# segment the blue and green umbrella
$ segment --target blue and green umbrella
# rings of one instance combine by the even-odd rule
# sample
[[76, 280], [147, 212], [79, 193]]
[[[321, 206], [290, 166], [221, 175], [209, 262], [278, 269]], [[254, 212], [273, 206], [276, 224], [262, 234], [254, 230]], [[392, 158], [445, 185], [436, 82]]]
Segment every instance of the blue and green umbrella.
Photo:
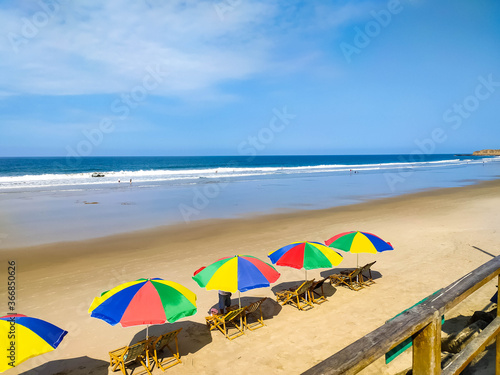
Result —
[[344, 251], [358, 254], [361, 253], [371, 253], [373, 254], [394, 249], [392, 244], [383, 240], [379, 237], [371, 233], [356, 231], [351, 231], [338, 234], [324, 242], [327, 246]]
[[194, 274], [193, 279], [197, 282], [200, 287], [204, 287], [208, 290], [221, 290], [234, 293], [235, 291], [242, 292], [257, 288], [268, 287], [272, 283], [276, 282], [280, 275], [276, 269], [271, 265], [255, 257], [248, 255], [237, 255], [226, 257], [218, 260], [209, 266], [198, 269]]

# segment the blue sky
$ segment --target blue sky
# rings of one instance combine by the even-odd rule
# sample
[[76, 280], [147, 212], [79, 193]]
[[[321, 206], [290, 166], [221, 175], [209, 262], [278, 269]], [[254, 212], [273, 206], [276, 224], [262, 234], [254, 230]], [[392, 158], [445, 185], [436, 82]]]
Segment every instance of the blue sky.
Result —
[[72, 152], [84, 156], [129, 155], [236, 155], [254, 152], [260, 154], [336, 154], [411, 153], [422, 149], [427, 153], [465, 153], [484, 148], [500, 148], [500, 2], [492, 0], [293, 1], [216, 0], [212, 1], [149, 0], [119, 1], [8, 0], [0, 2], [0, 135], [0, 156], [65, 156]]

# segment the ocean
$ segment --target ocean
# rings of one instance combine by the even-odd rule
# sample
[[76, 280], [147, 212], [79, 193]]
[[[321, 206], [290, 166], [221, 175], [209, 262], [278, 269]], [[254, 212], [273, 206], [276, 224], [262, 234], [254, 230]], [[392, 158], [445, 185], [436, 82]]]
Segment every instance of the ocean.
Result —
[[[484, 180], [497, 179], [500, 175], [500, 157], [481, 157], [449, 154], [437, 155], [405, 155], [257, 156], [159, 157], [84, 157], [80, 158], [46, 157], [0, 158], [0, 248], [4, 247], [83, 239], [177, 223], [189, 223], [200, 219], [233, 218], [289, 211], [326, 208], [442, 187], [462, 186]], [[91, 177], [98, 172], [103, 177]]]
[[[114, 184], [119, 180], [123, 182], [132, 180], [137, 184], [152, 184], [156, 183], [179, 184], [203, 183], [197, 179], [219, 180], [223, 178], [229, 180], [256, 179], [272, 177], [279, 178], [304, 174], [344, 174], [350, 171], [369, 173], [382, 173], [396, 171], [438, 168], [442, 169], [486, 162], [494, 162], [500, 158], [489, 157], [461, 156], [443, 154], [419, 156], [411, 155], [352, 155], [330, 156], [259, 156], [253, 157], [233, 156], [185, 157], [85, 157], [79, 158], [45, 157], [0, 158], [0, 192], [15, 189], [25, 190], [30, 189], [73, 188], [89, 189], [102, 188], [107, 184]], [[105, 177], [91, 178], [93, 172], [101, 172]]]

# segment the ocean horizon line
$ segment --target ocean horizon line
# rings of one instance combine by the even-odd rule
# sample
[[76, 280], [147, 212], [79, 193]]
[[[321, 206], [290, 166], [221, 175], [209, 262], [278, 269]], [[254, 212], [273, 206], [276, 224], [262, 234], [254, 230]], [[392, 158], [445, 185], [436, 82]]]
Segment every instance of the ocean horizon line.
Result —
[[[246, 158], [273, 157], [287, 156], [298, 157], [302, 156], [307, 157], [352, 156], [401, 156], [416, 155], [410, 152], [411, 153], [352, 153], [324, 154], [262, 154], [256, 155], [226, 154], [208, 155], [210, 154], [190, 155], [8, 155], [0, 156], [0, 159], [17, 158], [65, 158], [76, 157], [85, 159], [92, 158], [120, 158], [135, 157], [139, 158], [158, 157], [187, 158], [206, 157], [242, 157]], [[462, 156], [474, 156], [472, 152], [451, 152], [447, 153], [427, 153], [429, 154], [422, 153], [422, 155], [429, 156], [451, 155]]]

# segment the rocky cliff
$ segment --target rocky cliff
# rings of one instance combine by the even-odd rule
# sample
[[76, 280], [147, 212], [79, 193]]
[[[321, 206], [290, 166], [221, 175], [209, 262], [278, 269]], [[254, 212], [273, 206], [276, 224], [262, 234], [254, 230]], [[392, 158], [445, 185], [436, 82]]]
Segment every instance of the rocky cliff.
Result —
[[500, 156], [500, 149], [486, 149], [482, 150], [473, 152], [473, 155], [478, 156]]

